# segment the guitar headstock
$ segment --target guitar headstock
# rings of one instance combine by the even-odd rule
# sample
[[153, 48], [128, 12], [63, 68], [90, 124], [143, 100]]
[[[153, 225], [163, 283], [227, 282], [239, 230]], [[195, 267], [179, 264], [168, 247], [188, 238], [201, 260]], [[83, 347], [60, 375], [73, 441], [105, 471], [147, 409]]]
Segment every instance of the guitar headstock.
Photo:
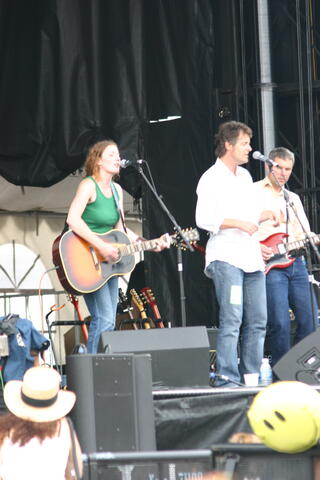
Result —
[[154, 303], [156, 303], [154, 294], [151, 289], [152, 288], [146, 287], [145, 287], [141, 289], [141, 295], [146, 304], [150, 304], [151, 306], [156, 304]]
[[195, 228], [190, 228], [184, 229], [182, 231], [184, 238], [182, 238], [182, 237], [179, 232], [178, 232], [171, 237], [171, 242], [177, 247], [182, 249], [186, 249], [187, 248], [186, 241], [187, 241], [192, 245], [199, 240], [200, 236], [198, 230]]
[[146, 303], [150, 306], [154, 316], [155, 317], [157, 322], [156, 325], [159, 328], [164, 328], [164, 324], [161, 320], [161, 316], [156, 301], [154, 294], [151, 289], [150, 287], [145, 287], [141, 289], [140, 294], [144, 301]]
[[133, 301], [137, 307], [139, 309], [140, 313], [145, 313], [145, 311], [142, 299], [140, 297], [136, 291], [135, 289], [131, 289], [130, 292]]

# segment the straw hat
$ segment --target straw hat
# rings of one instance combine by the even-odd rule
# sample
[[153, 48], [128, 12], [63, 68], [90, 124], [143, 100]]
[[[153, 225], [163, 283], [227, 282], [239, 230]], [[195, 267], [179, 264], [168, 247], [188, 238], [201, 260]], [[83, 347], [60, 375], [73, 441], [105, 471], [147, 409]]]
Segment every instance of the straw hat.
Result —
[[22, 381], [13, 380], [6, 383], [4, 390], [4, 400], [7, 407], [14, 415], [23, 419], [35, 422], [48, 422], [57, 420], [68, 414], [74, 405], [77, 396], [71, 391], [60, 390], [60, 384], [61, 378], [57, 371], [51, 368], [40, 366], [28, 369], [25, 374]]

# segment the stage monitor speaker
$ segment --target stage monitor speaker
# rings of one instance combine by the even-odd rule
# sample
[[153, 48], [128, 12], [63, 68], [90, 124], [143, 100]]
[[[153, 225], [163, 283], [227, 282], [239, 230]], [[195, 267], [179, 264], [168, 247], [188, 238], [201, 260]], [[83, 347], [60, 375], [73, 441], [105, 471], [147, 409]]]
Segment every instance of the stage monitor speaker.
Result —
[[273, 371], [280, 380], [297, 380], [312, 385], [316, 385], [320, 383], [320, 328], [306, 337], [289, 350], [273, 367]]
[[150, 353], [152, 360], [152, 375], [154, 388], [171, 387], [208, 387], [209, 383], [209, 342], [207, 332], [205, 327], [200, 326], [198, 327], [187, 327], [125, 331], [103, 332], [100, 338], [99, 352], [122, 353]]
[[153, 407], [151, 361], [150, 355], [116, 354], [111, 355], [99, 354], [93, 355], [85, 354], [67, 356], [67, 380], [68, 388], [76, 393], [77, 397], [76, 403], [71, 413], [83, 452], [88, 453], [107, 451], [143, 451], [156, 449], [154, 412]]

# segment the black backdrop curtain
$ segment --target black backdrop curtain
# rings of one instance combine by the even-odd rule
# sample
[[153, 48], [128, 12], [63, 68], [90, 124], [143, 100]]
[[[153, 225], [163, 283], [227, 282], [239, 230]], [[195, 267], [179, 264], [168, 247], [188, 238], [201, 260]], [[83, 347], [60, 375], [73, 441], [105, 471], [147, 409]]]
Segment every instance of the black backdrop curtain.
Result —
[[[123, 158], [144, 157], [148, 160], [158, 189], [168, 207], [182, 227], [194, 226], [195, 190], [199, 177], [212, 161], [211, 107], [213, 34], [212, 5], [211, 0], [30, 0], [23, 2], [16, 0], [2, 0], [0, 4], [0, 114], [2, 121], [0, 136], [0, 174], [9, 181], [17, 185], [46, 187], [54, 184], [82, 166], [87, 148], [94, 142], [107, 137], [117, 140]], [[181, 322], [176, 255], [176, 251], [172, 250], [163, 253], [146, 255], [147, 283], [155, 291], [163, 318], [178, 326]], [[204, 256], [198, 252], [187, 253], [183, 254], [188, 324], [212, 324], [211, 286], [203, 275]], [[143, 187], [144, 207], [144, 229], [148, 237], [158, 236], [165, 231], [172, 231], [172, 226], [161, 212], [135, 170], [130, 168], [122, 171], [120, 182], [134, 196], [139, 197]], [[173, 115], [182, 118], [171, 122], [151, 124], [150, 121]]]
[[[139, 136], [139, 126], [148, 116], [147, 108], [159, 114], [168, 108], [173, 112], [181, 110], [172, 50], [174, 41], [170, 36], [175, 30], [162, 29], [162, 24], [182, 2], [168, 1], [162, 17], [150, 15], [150, 2], [139, 0], [45, 0], [31, 0], [27, 2], [13, 0], [0, 2], [0, 44], [1, 66], [0, 89], [0, 113], [3, 120], [0, 147], [0, 172], [7, 180], [20, 185], [47, 186], [55, 183], [82, 165], [84, 153], [88, 145], [101, 138], [112, 137], [118, 141], [123, 154], [136, 156]], [[150, 49], [152, 37], [157, 36], [159, 31], [163, 33], [160, 55]], [[179, 27], [183, 20], [179, 14], [174, 23]], [[162, 80], [150, 88], [155, 76]], [[150, 29], [151, 20], [156, 29]]]
[[[181, 17], [172, 15], [172, 22], [168, 24], [172, 30], [172, 37], [179, 26], [172, 52], [175, 57], [175, 71], [177, 71], [179, 97], [181, 104], [181, 119], [164, 122], [153, 123], [145, 122], [142, 127], [142, 135], [144, 139], [143, 153], [149, 164], [155, 179], [157, 188], [169, 210], [182, 228], [195, 225], [196, 186], [200, 176], [212, 161], [212, 109], [211, 94], [212, 84], [213, 22], [209, 2], [184, 2], [181, 11]], [[153, 288], [158, 299], [162, 317], [171, 322], [173, 326], [181, 326], [180, 291], [176, 250], [173, 248], [158, 255], [146, 254], [146, 278], [149, 285]], [[212, 298], [212, 289], [210, 281], [203, 275], [204, 257], [202, 253], [185, 251], [183, 255], [183, 277], [186, 301], [187, 325], [212, 325], [213, 318], [212, 308], [215, 304]], [[173, 232], [173, 226], [166, 216], [160, 209], [153, 195], [148, 188], [144, 187], [144, 233], [146, 237], [155, 237], [166, 231]], [[165, 43], [163, 31], [152, 38], [154, 49], [158, 48], [160, 43]], [[152, 111], [153, 116], [147, 120], [159, 118], [155, 115], [158, 111]], [[163, 7], [162, 16], [167, 13]], [[168, 116], [162, 110], [162, 116]], [[161, 78], [161, 70], [157, 74]], [[173, 112], [167, 111], [169, 115]]]

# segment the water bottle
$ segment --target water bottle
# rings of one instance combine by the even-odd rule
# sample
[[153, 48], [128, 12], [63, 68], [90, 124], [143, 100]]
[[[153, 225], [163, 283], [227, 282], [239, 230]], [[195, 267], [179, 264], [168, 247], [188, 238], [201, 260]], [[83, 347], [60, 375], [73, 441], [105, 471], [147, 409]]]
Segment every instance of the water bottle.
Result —
[[271, 384], [273, 379], [272, 374], [272, 370], [268, 358], [263, 358], [262, 361], [260, 371], [259, 385], [264, 386]]

